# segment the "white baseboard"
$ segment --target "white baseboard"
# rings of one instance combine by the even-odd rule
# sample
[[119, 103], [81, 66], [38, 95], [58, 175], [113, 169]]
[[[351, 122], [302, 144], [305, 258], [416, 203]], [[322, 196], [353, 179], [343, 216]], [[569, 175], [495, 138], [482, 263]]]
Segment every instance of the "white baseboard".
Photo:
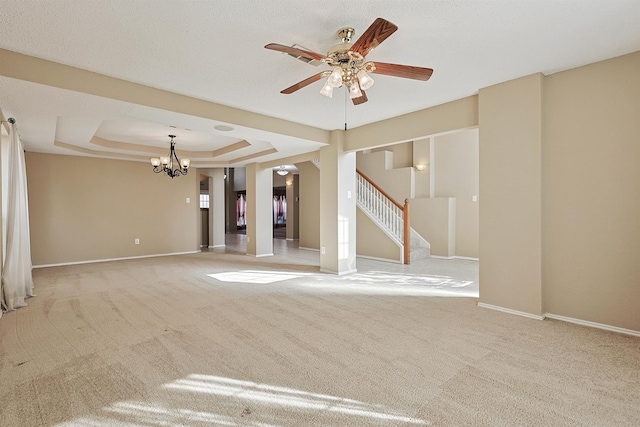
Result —
[[594, 322], [549, 313], [539, 316], [528, 313], [479, 302], [476, 304], [481, 307], [521, 316], [537, 320], [543, 320], [546, 318], [562, 321], [575, 324], [604, 330], [633, 336], [640, 337], [640, 331], [633, 330]]
[[287, 238], [284, 240], [289, 241], [297, 241], [300, 239]]
[[450, 260], [458, 259], [462, 260], [479, 261], [479, 258], [468, 257], [460, 256], [453, 256], [449, 257], [433, 255], [430, 255], [431, 258], [439, 259]]
[[260, 254], [256, 255], [252, 254], [246, 254], [246, 255], [257, 258], [266, 257], [274, 256], [274, 254], [272, 253], [268, 254]]
[[208, 248], [222, 248], [226, 247], [226, 244], [222, 244], [220, 245], [208, 246]]
[[396, 260], [388, 259], [377, 257], [362, 255], [357, 255], [357, 258], [361, 258], [368, 259], [376, 261], [387, 262], [399, 264], [403, 264], [402, 263], [400, 260]]
[[140, 259], [149, 258], [170, 256], [200, 253], [200, 251], [188, 251], [186, 252], [181, 252], [162, 254], [145, 255], [141, 256], [123, 257], [118, 258], [102, 259], [81, 261], [49, 264], [37, 265], [31, 266], [34, 268], [42, 268], [64, 266], [97, 263], [117, 261], [125, 260]]
[[320, 250], [316, 248], [300, 247], [297, 249], [304, 250], [317, 252], [321, 251]]
[[477, 302], [477, 306], [484, 308], [495, 310], [507, 313], [521, 316], [537, 320], [544, 320], [545, 315], [536, 315], [529, 313], [497, 306], [480, 302]]
[[322, 269], [318, 270], [322, 273], [338, 275], [339, 276], [356, 273], [357, 271], [357, 269], [353, 269], [341, 272], [330, 271], [328, 270]]
[[576, 324], [589, 327], [630, 335], [640, 337], [640, 331], [636, 331], [624, 328], [617, 327], [599, 323], [583, 320], [573, 318], [549, 313], [544, 314], [548, 318]]

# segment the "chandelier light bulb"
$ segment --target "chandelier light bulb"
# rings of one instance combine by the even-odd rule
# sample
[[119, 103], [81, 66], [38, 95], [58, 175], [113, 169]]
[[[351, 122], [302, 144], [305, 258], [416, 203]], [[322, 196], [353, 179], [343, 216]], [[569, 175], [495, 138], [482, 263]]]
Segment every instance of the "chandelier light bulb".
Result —
[[335, 66], [327, 81], [329, 85], [334, 88], [340, 87], [342, 85], [343, 75], [343, 71], [341, 67], [339, 66]]
[[323, 85], [323, 87], [319, 93], [329, 98], [332, 98], [333, 90], [334, 89], [328, 81]]
[[184, 169], [185, 169], [189, 168], [190, 164], [190, 159], [183, 158], [181, 161], [181, 164]]
[[349, 88], [350, 98], [355, 99], [353, 98], [358, 98], [362, 96], [362, 93], [357, 82], [353, 82]]
[[366, 90], [373, 86], [374, 82], [374, 81], [368, 73], [363, 69], [361, 69], [357, 74], [358, 79], [362, 90]]
[[161, 163], [159, 158], [152, 158], [151, 161], [152, 166], [156, 167], [160, 165], [160, 163]]
[[171, 159], [167, 156], [164, 156], [160, 157], [160, 162], [165, 166], [169, 164], [170, 160]]

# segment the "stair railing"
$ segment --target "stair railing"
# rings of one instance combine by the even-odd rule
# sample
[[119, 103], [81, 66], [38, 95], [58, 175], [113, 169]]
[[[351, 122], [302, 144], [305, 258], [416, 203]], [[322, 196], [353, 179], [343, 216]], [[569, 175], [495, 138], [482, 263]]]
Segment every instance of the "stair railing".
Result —
[[357, 176], [357, 201], [360, 206], [375, 218], [377, 218], [379, 224], [399, 242], [403, 244], [403, 256], [404, 264], [410, 264], [410, 217], [409, 200], [405, 198], [404, 206], [396, 201], [361, 171], [356, 168]]

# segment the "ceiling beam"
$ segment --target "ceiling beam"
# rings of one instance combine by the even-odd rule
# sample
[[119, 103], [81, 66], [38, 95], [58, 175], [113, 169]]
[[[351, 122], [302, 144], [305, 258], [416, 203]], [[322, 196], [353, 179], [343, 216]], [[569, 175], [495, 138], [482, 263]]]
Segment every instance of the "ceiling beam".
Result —
[[78, 92], [189, 115], [264, 131], [278, 135], [283, 135], [326, 144], [330, 142], [329, 132], [318, 128], [239, 109], [147, 86], [31, 56], [0, 48], [0, 76], [12, 78]]

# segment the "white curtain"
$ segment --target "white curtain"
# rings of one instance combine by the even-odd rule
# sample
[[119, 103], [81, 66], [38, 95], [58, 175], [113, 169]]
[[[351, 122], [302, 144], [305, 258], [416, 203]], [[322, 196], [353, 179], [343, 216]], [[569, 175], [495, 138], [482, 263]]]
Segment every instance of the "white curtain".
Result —
[[9, 135], [10, 140], [8, 166], [7, 228], [6, 235], [6, 252], [1, 281], [2, 309], [8, 311], [25, 306], [25, 298], [34, 296], [33, 291], [32, 267], [30, 247], [30, 239], [27, 191], [26, 169], [24, 151], [16, 129], [16, 125], [11, 123]]

